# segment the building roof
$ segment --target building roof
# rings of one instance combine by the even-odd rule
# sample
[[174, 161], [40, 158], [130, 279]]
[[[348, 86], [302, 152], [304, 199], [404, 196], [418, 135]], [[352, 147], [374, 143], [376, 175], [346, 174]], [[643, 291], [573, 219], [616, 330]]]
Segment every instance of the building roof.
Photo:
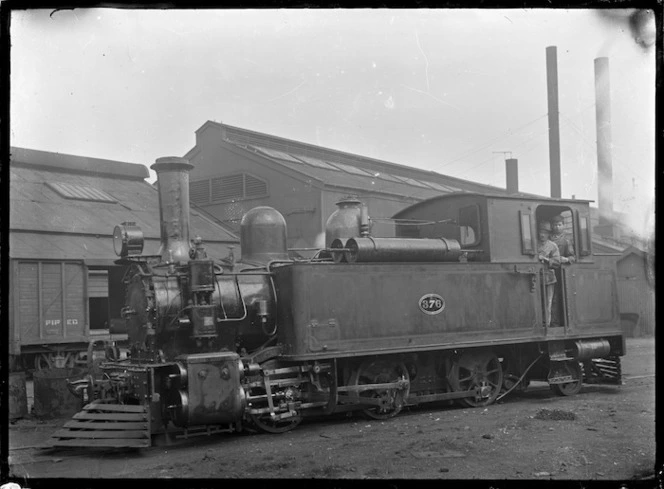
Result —
[[624, 247], [618, 245], [612, 241], [608, 241], [605, 237], [593, 232], [592, 235], [592, 248], [594, 253], [622, 254]]
[[622, 255], [620, 259], [618, 260], [620, 261], [626, 258], [631, 255], [634, 255], [640, 258], [645, 259], [647, 258], [647, 253], [644, 251], [634, 246], [630, 245], [622, 251]]
[[[16, 148], [12, 148], [9, 172], [10, 185], [9, 242], [11, 258], [107, 260], [111, 262], [117, 258], [112, 248], [113, 226], [126, 221], [134, 222], [141, 227], [145, 240], [144, 254], [157, 254], [160, 245], [159, 202], [157, 190], [144, 179], [149, 176], [146, 166], [142, 165]], [[203, 213], [192, 210], [190, 214], [190, 236], [200, 235], [210, 255], [222, 259], [227, 253], [226, 246], [238, 243], [238, 237]]]
[[[315, 180], [322, 186], [367, 191], [420, 199], [425, 199], [447, 193], [463, 191], [507, 195], [506, 189], [465, 180], [438, 173], [313, 145], [223, 124], [211, 121], [207, 121], [196, 131], [197, 135], [211, 129], [219, 131], [222, 139], [238, 148], [295, 172], [308, 181]], [[189, 152], [187, 156], [194, 154], [195, 148]]]

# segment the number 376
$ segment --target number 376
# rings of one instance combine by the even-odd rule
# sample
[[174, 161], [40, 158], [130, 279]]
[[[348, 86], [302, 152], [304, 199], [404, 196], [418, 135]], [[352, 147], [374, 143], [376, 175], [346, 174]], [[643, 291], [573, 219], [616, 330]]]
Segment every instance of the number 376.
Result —
[[421, 304], [422, 308], [426, 309], [427, 310], [434, 310], [442, 308], [443, 303], [441, 299], [433, 298], [426, 298], [424, 299], [423, 299]]

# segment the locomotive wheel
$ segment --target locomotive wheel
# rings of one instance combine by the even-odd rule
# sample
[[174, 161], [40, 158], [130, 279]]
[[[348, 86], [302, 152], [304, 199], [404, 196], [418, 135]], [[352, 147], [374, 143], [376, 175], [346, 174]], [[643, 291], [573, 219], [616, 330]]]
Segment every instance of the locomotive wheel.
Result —
[[406, 366], [402, 363], [393, 363], [382, 360], [365, 361], [353, 374], [349, 382], [350, 385], [360, 385], [384, 383], [391, 383], [401, 381], [407, 381], [408, 385], [404, 388], [398, 389], [374, 390], [370, 390], [359, 392], [358, 397], [361, 401], [361, 397], [376, 398], [381, 399], [381, 405], [364, 409], [363, 413], [372, 419], [383, 420], [391, 418], [397, 415], [401, 411], [409, 393], [409, 374]]
[[550, 387], [554, 393], [560, 396], [571, 396], [576, 394], [580, 391], [582, 384], [582, 372], [580, 364], [577, 362], [570, 362], [567, 366], [570, 372], [574, 378], [579, 379], [572, 382], [561, 384], [551, 384]]
[[275, 420], [268, 414], [254, 415], [256, 414], [250, 414], [251, 422], [259, 429], [268, 433], [276, 434], [288, 432], [298, 426], [302, 422], [302, 417], [298, 415], [292, 417], [279, 420]]
[[478, 393], [473, 396], [460, 399], [460, 403], [473, 407], [487, 406], [494, 402], [501, 390], [503, 383], [503, 372], [499, 358], [493, 352], [481, 352], [479, 353], [465, 353], [452, 366], [449, 376], [450, 383], [454, 391], [467, 391], [473, 389], [478, 389]]

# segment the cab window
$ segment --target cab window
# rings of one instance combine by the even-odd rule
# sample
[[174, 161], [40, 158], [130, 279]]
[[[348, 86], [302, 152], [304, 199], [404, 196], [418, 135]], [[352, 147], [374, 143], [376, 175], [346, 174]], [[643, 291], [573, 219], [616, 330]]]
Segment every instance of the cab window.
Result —
[[[572, 210], [568, 207], [562, 206], [544, 205], [540, 205], [537, 210], [536, 215], [537, 230], [542, 223], [547, 223], [551, 231], [555, 236], [556, 230], [552, 222], [553, 218], [558, 216], [562, 218], [562, 228], [557, 230], [567, 238], [567, 240], [574, 250], [574, 256], [580, 251], [576, 249], [577, 235], [583, 240], [583, 233], [575, 227]], [[580, 222], [579, 227], [583, 224]]]
[[589, 217], [585, 216], [578, 215], [579, 231], [579, 238], [580, 247], [579, 254], [582, 256], [587, 256], [591, 254], [591, 250], [590, 246], [591, 240]]
[[529, 255], [535, 255], [535, 239], [533, 238], [532, 231], [531, 214], [528, 212], [520, 211], [520, 228], [521, 236], [522, 254]]
[[470, 246], [478, 244], [481, 240], [480, 229], [480, 214], [478, 204], [467, 206], [459, 209], [458, 223], [460, 234], [460, 244], [463, 246]]

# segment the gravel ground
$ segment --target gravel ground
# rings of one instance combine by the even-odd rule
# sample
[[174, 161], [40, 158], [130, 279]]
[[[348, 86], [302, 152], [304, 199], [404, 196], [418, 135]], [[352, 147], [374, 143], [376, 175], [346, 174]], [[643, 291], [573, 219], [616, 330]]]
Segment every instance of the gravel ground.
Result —
[[623, 358], [624, 385], [620, 386], [585, 385], [578, 395], [566, 398], [555, 396], [545, 383], [533, 383], [525, 393], [510, 396], [488, 408], [468, 409], [440, 403], [406, 409], [398, 417], [384, 422], [366, 419], [357, 414], [305, 420], [296, 430], [280, 435], [256, 434], [223, 434], [189, 440], [175, 447], [155, 447], [138, 451], [61, 450], [38, 448], [67, 419], [44, 421], [29, 417], [19, 420], [10, 426], [10, 471], [12, 477], [36, 480], [44, 478], [177, 478], [400, 479], [569, 480], [642, 480], [654, 477], [655, 455], [655, 367], [654, 340], [650, 338], [627, 339], [628, 354]]

